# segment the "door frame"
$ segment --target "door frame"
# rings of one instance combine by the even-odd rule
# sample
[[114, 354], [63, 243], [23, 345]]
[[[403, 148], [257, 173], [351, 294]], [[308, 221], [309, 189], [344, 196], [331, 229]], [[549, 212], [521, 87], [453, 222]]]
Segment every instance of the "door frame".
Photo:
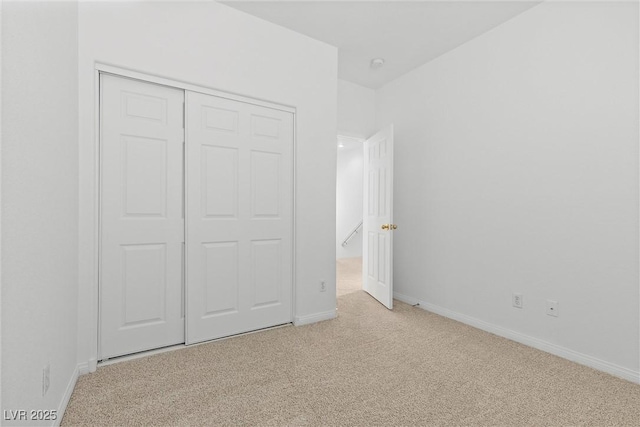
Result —
[[[297, 278], [296, 258], [297, 200], [297, 111], [296, 107], [236, 94], [147, 73], [102, 63], [96, 62], [94, 68], [94, 156], [92, 166], [92, 173], [94, 180], [93, 191], [93, 211], [91, 216], [93, 233], [92, 258], [93, 258], [91, 291], [91, 350], [88, 371], [94, 372], [101, 357], [100, 340], [101, 317], [100, 310], [101, 238], [101, 183], [102, 179], [101, 158], [102, 143], [101, 138], [101, 109], [102, 87], [100, 83], [100, 75], [104, 74], [170, 87], [176, 89], [201, 93], [287, 112], [293, 114], [292, 167], [292, 239], [291, 276], [292, 280], [291, 311], [291, 324], [295, 318]], [[185, 279], [185, 293], [188, 287]], [[185, 322], [185, 337], [186, 335], [186, 320]], [[185, 306], [185, 319], [187, 311]]]

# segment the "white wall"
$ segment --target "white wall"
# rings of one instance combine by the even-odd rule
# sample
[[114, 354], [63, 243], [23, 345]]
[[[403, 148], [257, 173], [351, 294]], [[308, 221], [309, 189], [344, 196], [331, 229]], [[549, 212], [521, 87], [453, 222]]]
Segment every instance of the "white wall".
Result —
[[338, 102], [338, 117], [337, 121], [338, 133], [345, 136], [364, 138], [371, 136], [375, 131], [375, 91], [365, 87], [343, 80], [338, 80], [337, 90]]
[[[396, 132], [395, 220], [400, 226], [395, 236], [395, 284], [397, 292], [432, 305], [431, 307], [490, 328], [513, 331], [515, 335], [581, 361], [638, 380], [639, 361], [638, 138], [638, 5], [633, 3], [546, 2], [379, 89], [376, 94], [378, 127], [394, 121]], [[546, 299], [558, 300], [560, 316], [556, 318], [545, 315]], [[524, 309], [512, 308], [512, 291], [524, 294]]]
[[[186, 2], [96, 3], [86, 2], [79, 5], [80, 160], [80, 219], [80, 332], [79, 360], [95, 362], [95, 331], [96, 327], [94, 234], [95, 196], [95, 97], [94, 65], [96, 61], [212, 88], [297, 107], [297, 195], [296, 262], [297, 278], [295, 315], [302, 322], [332, 314], [335, 310], [335, 245], [333, 233], [325, 233], [335, 228], [336, 145], [326, 142], [336, 140], [337, 52], [335, 48], [215, 2]], [[327, 292], [319, 293], [321, 279], [329, 284]]]
[[[75, 378], [77, 338], [78, 246], [78, 134], [77, 65], [77, 5], [73, 3], [29, 3], [3, 2], [2, 21], [2, 245], [2, 410], [59, 409]], [[42, 397], [42, 369], [50, 363], [50, 390]], [[36, 421], [22, 424], [37, 425]], [[50, 425], [50, 420], [41, 424]]]
[[336, 205], [336, 258], [362, 257], [362, 236], [361, 231], [353, 236], [345, 247], [341, 245], [344, 240], [363, 218], [363, 148], [352, 148], [344, 150], [338, 149], [337, 166]]

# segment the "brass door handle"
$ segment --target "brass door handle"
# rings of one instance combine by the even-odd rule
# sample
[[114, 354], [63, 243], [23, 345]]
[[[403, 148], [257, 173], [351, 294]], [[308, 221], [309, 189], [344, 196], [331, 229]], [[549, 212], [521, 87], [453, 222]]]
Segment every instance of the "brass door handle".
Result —
[[393, 224], [383, 224], [381, 227], [381, 229], [386, 230], [394, 230], [398, 228], [397, 225]]

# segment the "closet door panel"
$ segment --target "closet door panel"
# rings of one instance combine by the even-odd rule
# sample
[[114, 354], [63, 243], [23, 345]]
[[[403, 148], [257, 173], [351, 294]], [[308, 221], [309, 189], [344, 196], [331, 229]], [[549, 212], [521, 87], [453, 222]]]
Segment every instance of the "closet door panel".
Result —
[[100, 219], [101, 230], [100, 265], [100, 358], [104, 359], [184, 342], [183, 289], [183, 255], [184, 229], [183, 206], [183, 113], [184, 91], [134, 80], [101, 74]]
[[186, 92], [186, 136], [187, 288], [187, 343], [194, 343], [290, 322], [292, 318], [291, 304], [292, 290], [293, 182], [293, 114], [250, 104], [193, 92]]

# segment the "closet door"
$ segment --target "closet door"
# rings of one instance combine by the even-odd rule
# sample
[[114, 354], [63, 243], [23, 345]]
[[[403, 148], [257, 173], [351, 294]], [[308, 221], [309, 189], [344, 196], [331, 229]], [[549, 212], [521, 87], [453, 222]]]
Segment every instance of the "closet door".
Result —
[[187, 343], [194, 343], [290, 322], [292, 318], [291, 304], [292, 290], [293, 166], [293, 114], [281, 111], [198, 93], [187, 92], [186, 148], [187, 272]]
[[183, 208], [183, 113], [184, 91], [109, 75], [101, 75], [101, 192], [100, 339], [100, 358], [103, 359], [184, 342], [183, 281], [184, 223]]

